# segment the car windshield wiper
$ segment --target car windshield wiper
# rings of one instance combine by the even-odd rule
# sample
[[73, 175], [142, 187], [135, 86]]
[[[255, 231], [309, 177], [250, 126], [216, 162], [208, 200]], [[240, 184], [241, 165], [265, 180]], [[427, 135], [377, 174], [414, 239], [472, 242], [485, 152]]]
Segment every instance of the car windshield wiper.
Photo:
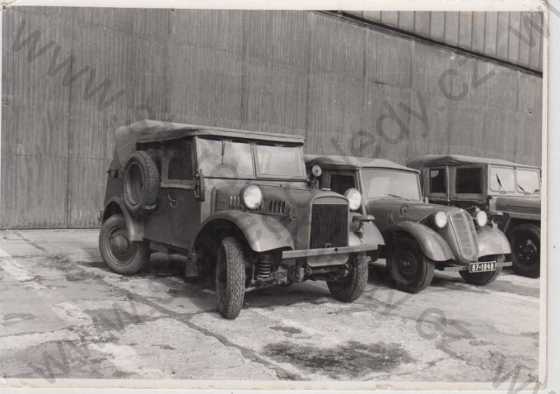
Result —
[[505, 190], [502, 183], [500, 178], [498, 174], [496, 172], [496, 179], [498, 183], [498, 184], [500, 187], [500, 189], [505, 191]]
[[388, 193], [384, 194], [384, 196], [386, 196], [396, 198], [403, 199], [403, 197], [399, 195]]
[[519, 184], [517, 184], [517, 187], [525, 194], [531, 194]]

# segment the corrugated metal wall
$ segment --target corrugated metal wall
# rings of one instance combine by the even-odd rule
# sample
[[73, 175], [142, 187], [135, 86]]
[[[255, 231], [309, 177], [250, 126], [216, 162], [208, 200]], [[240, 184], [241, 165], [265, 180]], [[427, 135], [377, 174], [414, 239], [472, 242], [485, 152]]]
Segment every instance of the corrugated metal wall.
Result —
[[453, 46], [478, 53], [482, 55], [513, 63], [537, 71], [542, 71], [542, 54], [543, 14], [539, 12], [444, 12], [424, 11], [420, 12], [400, 11], [364, 11], [347, 13], [370, 21], [379, 23]]
[[97, 225], [95, 216], [102, 203], [106, 168], [112, 152], [114, 127], [139, 119], [150, 118], [306, 135], [308, 152], [374, 155], [400, 161], [427, 152], [452, 152], [493, 156], [535, 164], [540, 162], [542, 79], [538, 76], [379, 29], [357, 25], [323, 13], [307, 12], [213, 11], [11, 7], [3, 12], [3, 55], [1, 203], [0, 227], [88, 227]]

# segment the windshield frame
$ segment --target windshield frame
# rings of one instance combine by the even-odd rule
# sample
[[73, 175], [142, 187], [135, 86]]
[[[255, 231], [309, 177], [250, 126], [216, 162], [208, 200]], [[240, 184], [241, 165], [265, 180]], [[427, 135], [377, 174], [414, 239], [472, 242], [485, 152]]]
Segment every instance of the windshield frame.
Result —
[[[359, 171], [359, 180], [362, 194], [364, 202], [377, 200], [385, 198], [397, 199], [401, 199], [405, 201], [424, 201], [424, 197], [420, 179], [420, 174], [414, 171], [409, 171], [400, 169], [384, 167], [362, 167]], [[396, 173], [407, 173], [415, 176], [418, 193], [418, 200], [401, 197], [395, 197], [388, 195], [370, 198], [365, 191], [367, 186], [364, 172], [371, 169], [376, 170], [381, 170], [392, 171]]]
[[[515, 188], [517, 192], [521, 194], [526, 196], [531, 195], [540, 195], [540, 193], [542, 186], [542, 175], [540, 169], [536, 168], [526, 167], [515, 167]], [[527, 192], [523, 192], [519, 187], [518, 176], [518, 172], [520, 171], [532, 172], [536, 173], [538, 181], [539, 188], [537, 190], [539, 191]]]
[[[488, 191], [493, 195], [514, 195], [525, 196], [536, 195], [540, 194], [540, 188], [542, 185], [541, 173], [538, 168], [519, 166], [492, 165], [488, 165], [488, 171], [487, 169], [488, 177]], [[512, 169], [514, 174], [514, 190], [497, 190], [491, 187], [491, 171], [490, 173], [492, 167], [496, 167], [507, 168]], [[536, 172], [539, 183], [539, 191], [526, 193], [522, 191], [519, 187], [518, 176], [518, 171], [522, 170], [520, 171]]]
[[[512, 166], [490, 164], [488, 167], [488, 190], [494, 193], [505, 194], [509, 194], [518, 192], [517, 183], [516, 168]], [[496, 168], [503, 169], [510, 169], [513, 173], [513, 190], [506, 190], [505, 188], [501, 189], [496, 189], [492, 187], [492, 175], [491, 171]]]
[[[239, 143], [244, 143], [248, 145], [250, 150], [252, 167], [252, 174], [243, 176], [213, 175], [202, 173], [203, 178], [214, 179], [257, 180], [272, 181], [285, 181], [301, 182], [307, 180], [307, 175], [305, 170], [303, 146], [302, 144], [269, 143], [263, 143], [259, 141], [239, 139], [221, 138], [208, 138], [204, 136], [196, 136], [194, 139], [194, 153], [196, 162], [195, 165], [196, 171], [201, 171], [200, 163], [205, 158], [201, 158], [200, 145], [199, 141], [203, 139], [223, 142], [224, 141], [229, 141]], [[259, 169], [258, 162], [256, 145], [261, 145], [285, 147], [291, 147], [298, 149], [300, 158], [299, 162], [302, 167], [302, 176], [288, 176], [284, 177], [280, 176], [270, 176], [259, 173]]]
[[[306, 168], [304, 158], [303, 145], [295, 144], [268, 143], [264, 143], [256, 141], [252, 141], [251, 143], [253, 155], [254, 168], [256, 176], [256, 179], [263, 180], [297, 181], [306, 181], [307, 177]], [[260, 168], [257, 150], [258, 146], [267, 146], [283, 148], [288, 148], [297, 149], [299, 158], [298, 161], [300, 169], [301, 175], [297, 176], [286, 176], [265, 174], [261, 173]]]

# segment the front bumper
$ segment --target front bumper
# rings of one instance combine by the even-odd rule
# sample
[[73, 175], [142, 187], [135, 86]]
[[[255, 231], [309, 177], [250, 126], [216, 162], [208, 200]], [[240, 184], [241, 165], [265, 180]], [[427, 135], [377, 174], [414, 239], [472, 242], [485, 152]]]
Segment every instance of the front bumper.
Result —
[[[440, 267], [439, 266], [440, 270], [451, 271], [451, 272], [466, 271], [468, 270], [469, 266], [468, 264], [459, 264], [457, 263], [456, 265], [452, 265]], [[503, 267], [508, 267], [512, 266], [512, 262], [510, 261], [505, 261], [503, 262], [495, 262], [496, 266], [496, 268]]]
[[282, 252], [282, 260], [291, 259], [313, 257], [326, 256], [347, 255], [357, 253], [364, 253], [373, 251], [377, 250], [377, 245], [372, 245], [365, 244], [361, 245], [354, 246], [336, 247], [316, 249], [292, 250], [287, 250]]

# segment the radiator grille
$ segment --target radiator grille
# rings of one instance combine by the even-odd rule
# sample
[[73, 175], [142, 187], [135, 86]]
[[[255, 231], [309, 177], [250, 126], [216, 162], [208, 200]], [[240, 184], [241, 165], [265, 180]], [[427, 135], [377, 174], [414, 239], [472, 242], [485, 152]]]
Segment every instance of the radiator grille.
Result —
[[310, 249], [330, 247], [335, 247], [346, 246], [348, 241], [348, 208], [346, 204], [328, 204], [323, 205], [319, 204], [313, 204], [312, 209], [311, 234], [310, 239]]
[[477, 260], [478, 250], [476, 236], [476, 232], [472, 217], [465, 212], [461, 211], [451, 215], [450, 218], [456, 237], [458, 244], [458, 249], [464, 259], [473, 260]]

